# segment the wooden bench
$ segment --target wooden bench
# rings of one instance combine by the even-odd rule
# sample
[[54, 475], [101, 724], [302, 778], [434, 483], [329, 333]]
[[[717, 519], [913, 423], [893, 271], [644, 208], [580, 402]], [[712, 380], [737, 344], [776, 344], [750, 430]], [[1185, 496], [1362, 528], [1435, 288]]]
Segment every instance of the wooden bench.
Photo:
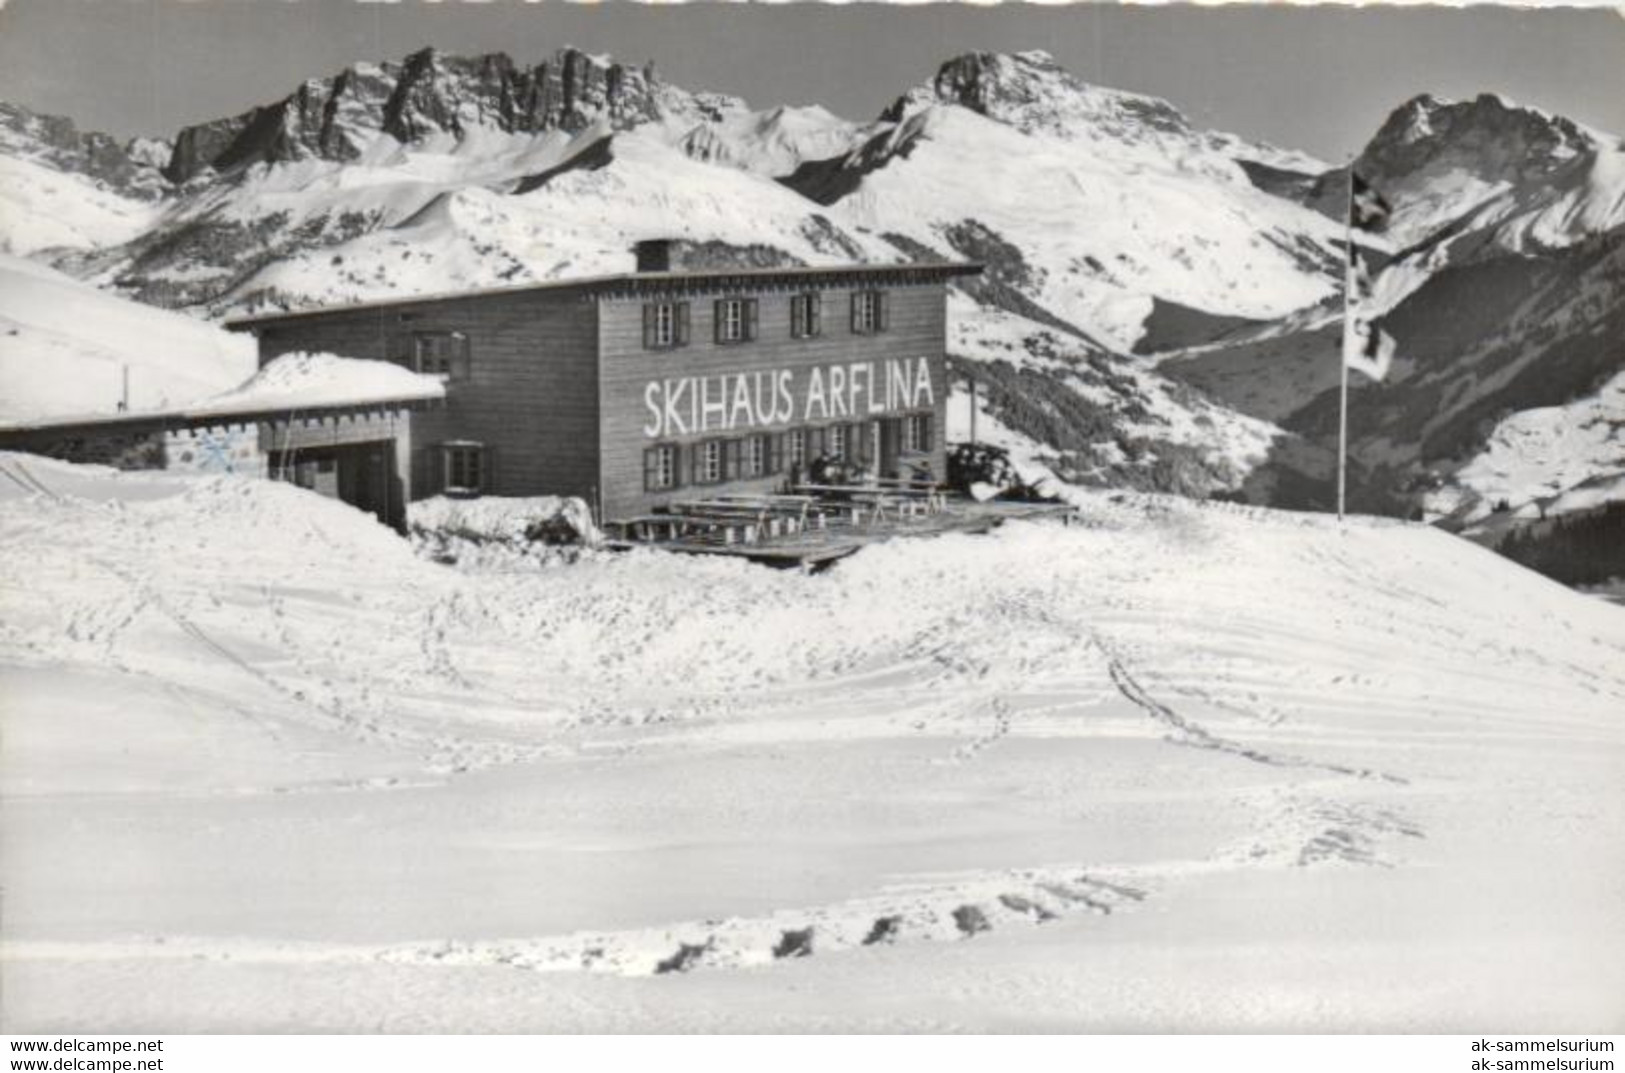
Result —
[[664, 539], [675, 540], [682, 534], [685, 520], [682, 516], [669, 514], [651, 514], [616, 520], [610, 524], [620, 527], [623, 538], [645, 542], [661, 539], [660, 533], [663, 529], [665, 533]]

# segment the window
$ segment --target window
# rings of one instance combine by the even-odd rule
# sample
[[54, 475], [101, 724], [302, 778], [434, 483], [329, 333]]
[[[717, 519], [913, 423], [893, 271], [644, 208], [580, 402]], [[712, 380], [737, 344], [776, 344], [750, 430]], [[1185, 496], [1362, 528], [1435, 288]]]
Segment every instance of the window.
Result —
[[667, 490], [677, 487], [677, 479], [678, 447], [672, 444], [663, 444], [647, 449], [644, 453], [644, 491], [658, 491]]
[[741, 445], [739, 466], [737, 475], [742, 478], [760, 477], [767, 472], [767, 438], [763, 436], [753, 436], [745, 439]]
[[848, 446], [848, 425], [834, 425], [826, 430], [825, 443], [825, 452], [833, 459], [842, 460], [846, 458]]
[[855, 291], [851, 297], [851, 329], [854, 334], [871, 334], [886, 331], [888, 327], [887, 295], [881, 291]]
[[933, 414], [926, 413], [906, 415], [903, 420], [903, 450], [913, 452], [927, 452], [933, 450]]
[[715, 340], [719, 343], [735, 343], [756, 338], [757, 312], [757, 300], [744, 298], [719, 299], [715, 304]]
[[843, 456], [845, 460], [856, 463], [866, 463], [873, 457], [871, 440], [873, 424], [864, 422], [859, 422], [843, 426], [845, 434], [845, 450]]
[[785, 434], [785, 442], [789, 465], [797, 467], [805, 467], [809, 459], [807, 430], [799, 428], [791, 430]]
[[791, 300], [791, 337], [796, 338], [807, 338], [816, 337], [821, 334], [821, 294], [814, 292], [793, 296]]
[[422, 374], [444, 376], [450, 379], [460, 379], [467, 375], [469, 364], [469, 351], [468, 338], [463, 332], [422, 332], [414, 335], [414, 363], [416, 371]]
[[718, 484], [723, 478], [724, 440], [706, 440], [699, 444], [694, 453], [694, 470], [693, 479], [696, 484]]
[[688, 345], [690, 330], [689, 303], [684, 302], [647, 303], [643, 307], [643, 341], [645, 349], [669, 349]]
[[484, 489], [487, 478], [486, 448], [481, 444], [468, 442], [441, 444], [443, 464], [442, 488], [445, 493], [456, 495], [480, 495]]

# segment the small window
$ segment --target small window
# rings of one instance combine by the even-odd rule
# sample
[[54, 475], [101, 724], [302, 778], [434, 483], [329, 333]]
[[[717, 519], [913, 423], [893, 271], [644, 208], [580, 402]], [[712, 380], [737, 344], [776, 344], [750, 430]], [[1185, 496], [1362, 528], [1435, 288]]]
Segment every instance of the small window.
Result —
[[723, 344], [741, 342], [756, 338], [757, 300], [746, 298], [719, 299], [715, 304], [715, 341]]
[[469, 340], [463, 332], [418, 332], [414, 337], [414, 360], [416, 371], [422, 374], [444, 376], [450, 379], [460, 379], [466, 376], [469, 365]]
[[677, 487], [677, 475], [678, 447], [672, 444], [663, 444], [647, 449], [644, 454], [644, 483], [645, 491], [662, 491]]
[[694, 483], [699, 484], [718, 484], [723, 478], [724, 441], [714, 439], [700, 443], [694, 453]]
[[903, 421], [903, 450], [913, 452], [927, 452], [933, 450], [933, 416], [928, 413], [907, 415]]
[[796, 338], [811, 338], [821, 335], [821, 295], [815, 291], [793, 296], [791, 300], [791, 337]]
[[738, 476], [742, 478], [760, 477], [767, 472], [768, 451], [767, 446], [767, 437], [757, 435], [746, 438], [741, 445]]
[[848, 440], [848, 425], [833, 425], [826, 430], [825, 441], [825, 452], [833, 459], [842, 461], [846, 458], [849, 445]]
[[685, 302], [646, 303], [643, 308], [643, 339], [645, 349], [669, 349], [688, 345], [690, 329], [689, 304]]
[[448, 494], [459, 495], [480, 495], [485, 488], [488, 469], [485, 446], [477, 443], [454, 443], [441, 445], [443, 463], [443, 491]]
[[854, 291], [851, 297], [851, 331], [856, 334], [871, 334], [886, 331], [888, 327], [887, 297], [884, 291]]

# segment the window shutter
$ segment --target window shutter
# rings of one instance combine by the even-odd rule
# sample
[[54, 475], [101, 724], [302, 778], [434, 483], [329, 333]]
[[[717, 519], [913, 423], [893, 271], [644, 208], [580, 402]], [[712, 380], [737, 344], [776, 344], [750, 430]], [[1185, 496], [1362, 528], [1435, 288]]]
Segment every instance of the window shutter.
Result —
[[676, 336], [676, 346], [687, 346], [690, 341], [690, 305], [687, 301], [675, 304]]
[[721, 343], [725, 341], [724, 329], [725, 325], [725, 301], [717, 299], [714, 303], [714, 342]]
[[690, 449], [690, 484], [698, 484], [702, 482], [702, 474], [701, 469], [704, 452], [704, 442], [694, 444]]
[[777, 434], [767, 436], [766, 453], [767, 473], [780, 473], [784, 467], [784, 434]]
[[861, 332], [860, 318], [861, 292], [855, 291], [850, 294], [850, 328], [854, 335]]
[[655, 332], [656, 306], [652, 304], [643, 304], [643, 345], [646, 350], [654, 348]]
[[805, 303], [806, 299], [802, 296], [792, 296], [791, 303], [791, 313], [790, 334], [792, 338], [801, 338], [808, 334], [807, 329], [807, 309]]
[[739, 439], [727, 440], [724, 456], [724, 464], [722, 476], [723, 480], [737, 479], [743, 472], [742, 456], [743, 452], [743, 441]]
[[471, 343], [469, 336], [465, 333], [458, 333], [456, 340], [456, 366], [449, 371], [453, 379], [468, 379], [471, 375], [472, 366]]
[[658, 448], [648, 448], [643, 452], [644, 470], [644, 491], [648, 492], [657, 490], [657, 456]]
[[822, 295], [816, 292], [807, 294], [807, 321], [806, 334], [810, 336], [817, 336], [821, 334], [821, 307]]
[[876, 291], [875, 295], [876, 311], [876, 331], [889, 331], [889, 294], [884, 291]]
[[757, 337], [758, 315], [758, 301], [755, 297], [744, 301], [744, 339], [753, 340]]
[[812, 461], [824, 452], [824, 430], [820, 428], [812, 428], [807, 430], [806, 437], [806, 445], [807, 461]]
[[925, 414], [920, 417], [920, 442], [919, 449], [923, 451], [930, 451], [934, 450], [933, 426], [934, 414]]

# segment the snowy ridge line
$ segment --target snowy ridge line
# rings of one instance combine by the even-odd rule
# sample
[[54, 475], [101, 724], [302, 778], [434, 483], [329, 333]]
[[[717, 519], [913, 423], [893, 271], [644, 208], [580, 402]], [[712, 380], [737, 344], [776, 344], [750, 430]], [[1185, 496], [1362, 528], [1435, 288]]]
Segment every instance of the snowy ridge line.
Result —
[[505, 966], [536, 972], [583, 972], [634, 977], [680, 974], [703, 969], [742, 969], [822, 954], [912, 942], [954, 942], [1011, 926], [1036, 926], [1087, 915], [1108, 916], [1147, 899], [1147, 890], [1068, 866], [1046, 867], [895, 886], [876, 896], [807, 909], [777, 911], [761, 917], [739, 917], [607, 932], [586, 931], [541, 938], [427, 942], [381, 946], [155, 936], [150, 939], [93, 943], [42, 941], [9, 942], [0, 947], [0, 961], [164, 959], [276, 963], [386, 963], [403, 965], [468, 967]]
[[1174, 743], [1223, 752], [1255, 762], [1272, 766], [1310, 768], [1361, 779], [1374, 779], [1407, 786], [1409, 779], [1368, 768], [1357, 768], [1294, 757], [1273, 755], [1215, 735], [1200, 725], [1182, 716], [1151, 696], [1127, 669], [1123, 662], [1096, 634], [1091, 640], [1107, 659], [1109, 675], [1121, 694], [1155, 720], [1172, 729], [1167, 739]]

